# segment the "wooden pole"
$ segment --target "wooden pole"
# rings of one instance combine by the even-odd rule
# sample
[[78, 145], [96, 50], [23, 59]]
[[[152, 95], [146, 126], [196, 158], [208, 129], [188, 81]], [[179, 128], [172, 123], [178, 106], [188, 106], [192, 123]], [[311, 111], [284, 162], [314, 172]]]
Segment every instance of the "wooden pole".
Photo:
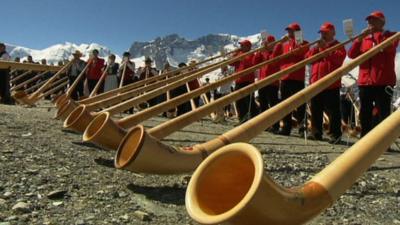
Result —
[[98, 90], [105, 79], [107, 74], [108, 68], [109, 70], [110, 65], [107, 65], [100, 78], [96, 84], [96, 85], [92, 91], [89, 95], [89, 98], [95, 96], [97, 94]]

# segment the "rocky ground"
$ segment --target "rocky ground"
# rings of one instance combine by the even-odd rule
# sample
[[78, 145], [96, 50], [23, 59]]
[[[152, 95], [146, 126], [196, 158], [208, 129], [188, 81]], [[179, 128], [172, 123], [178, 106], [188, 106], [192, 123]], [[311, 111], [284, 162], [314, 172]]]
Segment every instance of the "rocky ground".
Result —
[[[52, 118], [55, 112], [46, 102], [34, 108], [0, 105], [0, 225], [13, 224], [160, 224], [195, 224], [186, 212], [184, 202], [185, 191], [189, 174], [161, 176], [157, 175], [138, 174], [113, 168], [111, 162], [115, 153], [81, 143], [81, 135], [63, 131], [61, 122]], [[359, 181], [331, 207], [309, 224], [400, 224], [400, 151], [385, 153]], [[330, 145], [326, 142], [306, 141], [298, 137], [281, 137], [265, 132], [251, 142], [261, 150], [266, 163], [266, 171], [279, 183], [287, 187], [301, 185], [324, 167], [348, 147], [345, 142], [339, 145]], [[231, 128], [233, 123], [223, 125], [204, 120], [192, 125], [168, 137], [165, 142], [173, 145], [182, 146], [203, 142]], [[144, 123], [148, 128], [165, 120], [161, 118], [154, 118]], [[349, 139], [350, 145], [356, 140]], [[399, 150], [394, 144], [393, 149]]]

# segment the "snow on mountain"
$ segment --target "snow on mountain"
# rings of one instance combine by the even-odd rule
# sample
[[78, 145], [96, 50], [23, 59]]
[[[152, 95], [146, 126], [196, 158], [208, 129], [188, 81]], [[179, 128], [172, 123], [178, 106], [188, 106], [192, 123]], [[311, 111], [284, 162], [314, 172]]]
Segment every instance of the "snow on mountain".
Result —
[[[73, 53], [77, 50], [83, 53], [82, 59], [87, 60], [92, 50], [97, 49], [99, 52], [100, 57], [106, 57], [112, 53], [111, 50], [104, 46], [95, 43], [89, 44], [82, 44], [78, 45], [71, 43], [67, 42], [63, 44], [57, 44], [41, 50], [32, 49], [24, 47], [17, 46], [9, 44], [6, 44], [7, 50], [10, 54], [12, 58], [18, 57], [22, 60], [25, 60], [28, 55], [31, 55], [34, 61], [38, 61], [38, 62], [42, 59], [46, 59], [49, 63], [56, 64], [60, 61], [65, 59], [69, 59]], [[117, 56], [118, 60], [121, 59]]]

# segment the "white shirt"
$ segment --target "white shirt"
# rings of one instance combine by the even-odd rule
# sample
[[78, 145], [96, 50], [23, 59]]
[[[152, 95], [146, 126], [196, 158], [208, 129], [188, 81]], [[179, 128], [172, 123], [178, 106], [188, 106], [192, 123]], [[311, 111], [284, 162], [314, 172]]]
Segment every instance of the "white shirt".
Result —
[[[231, 89], [232, 82], [230, 82], [223, 84], [224, 85], [218, 87], [217, 90], [218, 93], [222, 94], [226, 94], [230, 93]], [[228, 76], [229, 76], [228, 72], [222, 72], [218, 73], [217, 77], [217, 81], [221, 80]]]

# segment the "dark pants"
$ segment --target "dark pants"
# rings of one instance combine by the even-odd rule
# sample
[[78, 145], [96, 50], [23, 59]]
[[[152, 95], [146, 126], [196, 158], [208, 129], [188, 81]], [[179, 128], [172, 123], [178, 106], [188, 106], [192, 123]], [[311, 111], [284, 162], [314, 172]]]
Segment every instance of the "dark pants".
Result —
[[[133, 81], [132, 79], [125, 79], [122, 84], [122, 86], [125, 86], [133, 83], [137, 81]], [[132, 113], [134, 113], [134, 109], [133, 107], [128, 110], [124, 112], [126, 113], [134, 114]], [[120, 77], [117, 77], [118, 83], [117, 87], [118, 85], [118, 89], [121, 81]]]
[[[82, 79], [81, 79], [74, 90], [72, 90], [71, 98], [75, 100], [80, 100], [78, 99], [84, 96], [84, 83]], [[70, 76], [68, 77], [69, 81], [69, 85], [71, 86], [73, 84], [77, 77]]]
[[[277, 104], [278, 104], [278, 91], [279, 87], [278, 86], [270, 85], [268, 86], [267, 86], [258, 90], [259, 96], [260, 109], [260, 113], [261, 113], [274, 106]], [[279, 121], [273, 125], [274, 130], [275, 129], [279, 129]]]
[[1, 103], [6, 104], [12, 104], [13, 101], [12, 100], [10, 94], [10, 81], [9, 70], [0, 70], [0, 93]]
[[311, 101], [311, 114], [312, 132], [315, 137], [322, 137], [323, 131], [323, 112], [325, 111], [329, 118], [330, 123], [329, 130], [332, 136], [336, 138], [342, 136], [341, 127], [340, 100], [340, 89], [334, 89], [332, 90], [326, 90], [320, 93], [314, 97]]
[[[298, 92], [304, 88], [304, 81], [288, 80], [284, 80], [286, 81], [281, 81], [281, 93], [282, 101], [285, 100], [291, 96]], [[296, 109], [297, 110], [290, 113], [285, 117], [284, 116], [283, 123], [284, 123], [283, 130], [287, 131], [291, 131], [292, 125], [292, 114], [294, 118], [295, 117], [298, 122], [300, 126], [300, 128], [304, 128], [305, 126], [304, 115], [305, 117], [305, 105], [302, 105]]]
[[[255, 116], [256, 116], [257, 112], [256, 103], [255, 105], [253, 93], [249, 95], [236, 101], [236, 106], [238, 111], [239, 121], [242, 123], [250, 119]], [[244, 82], [235, 85], [235, 91], [239, 90], [251, 84], [253, 84], [249, 82]]]
[[374, 128], [375, 124], [372, 124], [373, 116], [373, 107], [377, 107], [379, 113], [375, 118], [378, 124], [379, 123], [391, 114], [391, 104], [392, 96], [385, 91], [385, 86], [359, 86], [360, 108], [361, 135], [362, 138], [365, 135], [373, 128]]
[[[88, 87], [90, 94], [93, 91], [96, 85], [99, 80], [89, 79], [87, 79]], [[103, 93], [104, 91], [104, 83], [103, 81], [99, 88], [97, 92], [99, 95], [99, 93]]]
[[[225, 96], [226, 95], [225, 93], [223, 94], [220, 93], [215, 91], [214, 94], [214, 100], [216, 100]], [[226, 105], [223, 109], [224, 111], [225, 112], [230, 112], [231, 108], [231, 104]]]
[[341, 119], [347, 124], [352, 127], [356, 126], [355, 125], [355, 120], [354, 107], [351, 101], [347, 97], [346, 99], [346, 95], [341, 95], [340, 97], [340, 101], [341, 107], [340, 105], [341, 113]]
[[[171, 99], [173, 98], [184, 94], [188, 92], [187, 91], [186, 85], [183, 85], [171, 90], [170, 95], [171, 95]], [[182, 104], [177, 106], [177, 116], [179, 116], [190, 111], [191, 111], [191, 107], [190, 102], [186, 102]]]

